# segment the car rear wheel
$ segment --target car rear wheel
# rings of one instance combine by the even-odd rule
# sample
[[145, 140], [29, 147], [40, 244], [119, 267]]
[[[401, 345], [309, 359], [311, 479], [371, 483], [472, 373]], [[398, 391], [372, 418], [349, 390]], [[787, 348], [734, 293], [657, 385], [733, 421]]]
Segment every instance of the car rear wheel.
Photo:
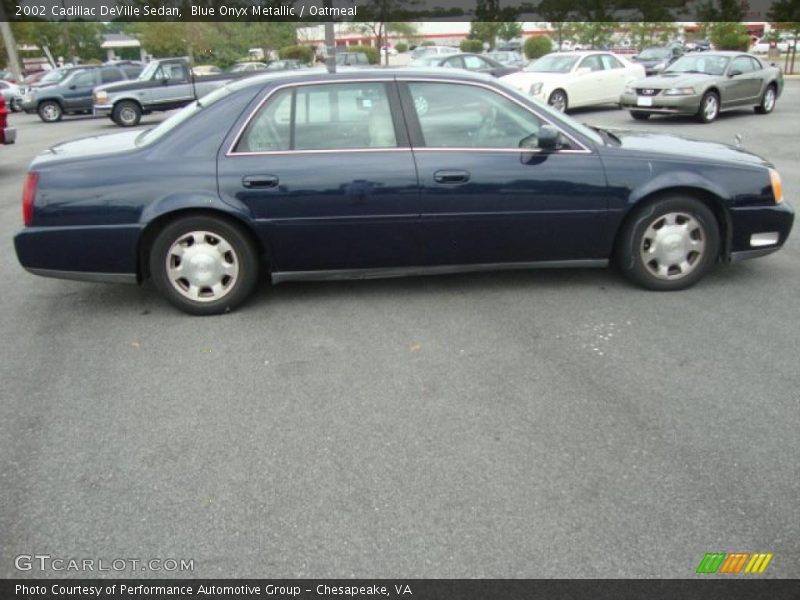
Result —
[[548, 100], [548, 104], [554, 108], [562, 112], [566, 112], [568, 105], [568, 98], [565, 90], [558, 89], [553, 91], [550, 95]]
[[198, 315], [211, 315], [227, 312], [239, 305], [252, 293], [258, 280], [259, 268], [258, 256], [253, 244], [245, 233], [238, 227], [224, 220], [213, 217], [198, 216], [180, 219], [166, 226], [156, 237], [152, 245], [149, 257], [150, 272], [156, 287], [171, 303], [187, 313]]
[[716, 219], [712, 211], [702, 202], [692, 197], [671, 196], [646, 204], [635, 212], [627, 222], [618, 239], [616, 260], [618, 266], [625, 276], [647, 289], [668, 291], [688, 288], [702, 278], [715, 263], [719, 253], [720, 235]]
[[17, 98], [15, 98], [11, 100], [10, 105], [10, 109], [14, 112], [20, 112], [23, 110], [22, 107], [22, 103], [21, 99]]
[[630, 113], [632, 117], [636, 120], [643, 120], [641, 121], [647, 120], [651, 117], [650, 113], [638, 111], [631, 111]]
[[63, 116], [63, 110], [60, 104], [55, 101], [46, 101], [39, 104], [37, 111], [42, 121], [49, 123], [60, 121]]
[[767, 114], [771, 113], [775, 106], [777, 93], [774, 85], [769, 85], [763, 94], [760, 104], [755, 107], [755, 112], [759, 114]]
[[715, 92], [706, 92], [701, 101], [699, 110], [696, 117], [699, 122], [706, 123], [713, 122], [717, 117], [719, 113], [719, 106], [720, 102], [719, 97]]
[[112, 114], [112, 120], [118, 125], [124, 127], [132, 127], [138, 125], [141, 119], [142, 113], [141, 107], [136, 102], [128, 101], [121, 101], [115, 105]]

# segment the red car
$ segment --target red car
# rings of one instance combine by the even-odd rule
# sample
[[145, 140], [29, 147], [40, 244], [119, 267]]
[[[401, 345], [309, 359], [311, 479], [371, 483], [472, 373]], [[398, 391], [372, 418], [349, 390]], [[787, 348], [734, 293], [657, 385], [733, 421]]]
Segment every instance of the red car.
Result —
[[5, 100], [1, 95], [0, 97], [0, 143], [5, 145], [14, 143], [16, 139], [16, 129], [8, 126], [8, 111]]

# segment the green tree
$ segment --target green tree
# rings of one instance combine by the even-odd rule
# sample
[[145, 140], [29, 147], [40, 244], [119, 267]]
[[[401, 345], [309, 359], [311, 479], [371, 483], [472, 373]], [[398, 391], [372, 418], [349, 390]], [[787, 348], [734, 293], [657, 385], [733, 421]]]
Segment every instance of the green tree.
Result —
[[497, 34], [500, 39], [507, 42], [508, 41], [518, 37], [522, 34], [523, 30], [522, 24], [515, 21], [500, 23]]
[[528, 59], [534, 59], [546, 55], [552, 51], [553, 42], [548, 36], [542, 35], [536, 35], [526, 39], [523, 47], [525, 55]]
[[698, 17], [701, 21], [710, 22], [717, 22], [738, 23], [744, 20], [747, 14], [748, 8], [748, 2], [745, 0], [708, 0], [697, 9]]
[[721, 50], [747, 51], [750, 45], [751, 39], [745, 27], [742, 23], [734, 22], [719, 22], [710, 24], [708, 28], [709, 37], [716, 49]]
[[607, 46], [610, 42], [617, 23], [612, 21], [584, 21], [582, 22], [572, 22], [565, 26], [564, 31], [564, 36], [585, 46], [592, 48]]
[[577, 9], [578, 3], [574, 0], [541, 0], [535, 10], [556, 30], [556, 41], [559, 51], [562, 47], [564, 36], [564, 28], [570, 23], [570, 18]]
[[629, 24], [628, 31], [633, 47], [640, 49], [651, 45], [667, 43], [677, 31], [675, 24], [670, 22], [638, 22]]
[[478, 39], [472, 39], [466, 38], [461, 40], [459, 47], [462, 52], [471, 53], [479, 53], [483, 51], [483, 42]]

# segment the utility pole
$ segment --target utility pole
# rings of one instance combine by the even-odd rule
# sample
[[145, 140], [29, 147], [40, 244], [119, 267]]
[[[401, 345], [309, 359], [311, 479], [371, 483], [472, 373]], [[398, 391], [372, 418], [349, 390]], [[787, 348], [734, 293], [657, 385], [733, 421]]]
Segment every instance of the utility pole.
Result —
[[2, 4], [0, 4], [0, 29], [6, 50], [10, 69], [13, 73], [17, 82], [21, 82], [23, 78], [17, 51], [17, 46], [10, 24], [7, 20]]
[[[325, 34], [326, 58], [326, 66], [329, 73], [336, 73], [336, 62], [335, 51], [336, 53], [334, 23], [329, 21], [324, 24]], [[326, 5], [329, 4], [329, 0], [326, 0]]]

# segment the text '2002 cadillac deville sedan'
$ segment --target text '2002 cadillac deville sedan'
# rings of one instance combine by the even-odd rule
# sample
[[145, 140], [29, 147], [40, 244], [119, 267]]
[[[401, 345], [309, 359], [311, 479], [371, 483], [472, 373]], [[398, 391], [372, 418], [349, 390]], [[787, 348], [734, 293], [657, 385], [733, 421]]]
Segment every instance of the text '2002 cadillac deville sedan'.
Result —
[[135, 282], [149, 278], [172, 303], [193, 314], [226, 312], [249, 297], [264, 266], [272, 281], [385, 276], [515, 268], [617, 265], [630, 279], [651, 290], [677, 290], [694, 284], [717, 262], [767, 255], [783, 245], [793, 224], [793, 209], [783, 201], [779, 175], [766, 160], [735, 147], [651, 133], [617, 132], [589, 128], [489, 77], [444, 71], [364, 70], [357, 72], [257, 76], [226, 85], [151, 129], [85, 139], [55, 146], [32, 162], [23, 193], [24, 229], [14, 238], [18, 259], [27, 270], [42, 275], [92, 281]]

